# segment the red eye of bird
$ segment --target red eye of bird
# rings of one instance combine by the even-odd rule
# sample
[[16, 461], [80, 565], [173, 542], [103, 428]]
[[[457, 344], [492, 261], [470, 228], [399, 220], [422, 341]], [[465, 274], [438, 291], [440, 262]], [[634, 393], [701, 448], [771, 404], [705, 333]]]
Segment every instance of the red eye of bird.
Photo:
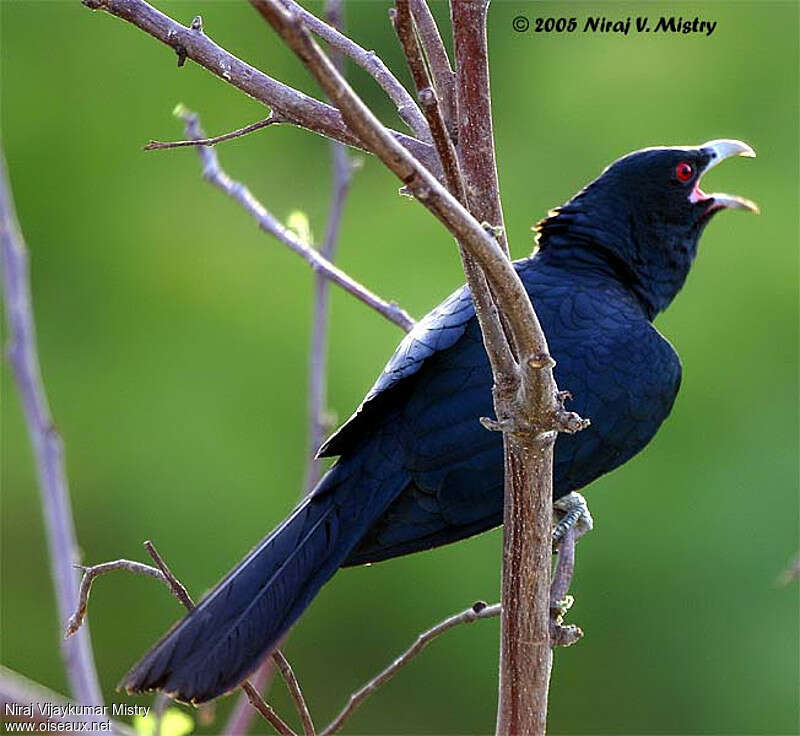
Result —
[[680, 163], [676, 166], [675, 173], [678, 180], [685, 183], [689, 181], [693, 177], [694, 171], [692, 165], [685, 161]]

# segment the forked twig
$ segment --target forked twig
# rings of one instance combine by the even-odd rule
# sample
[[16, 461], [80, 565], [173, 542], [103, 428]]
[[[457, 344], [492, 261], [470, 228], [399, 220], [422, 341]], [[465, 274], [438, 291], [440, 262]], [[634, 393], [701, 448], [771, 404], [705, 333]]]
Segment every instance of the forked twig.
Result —
[[442, 106], [442, 111], [448, 130], [453, 138], [457, 137], [455, 75], [437, 25], [426, 0], [410, 0], [411, 10], [423, 50], [429, 66], [431, 75], [437, 94]]
[[[314, 15], [293, 0], [280, 0], [286, 9], [296, 15], [310, 31], [327, 42], [332, 50], [349, 58], [373, 77], [395, 104], [400, 117], [417, 137], [425, 141], [431, 140], [428, 125], [413, 98], [375, 52], [366, 50], [342, 33], [337, 28]], [[252, 2], [254, 7], [261, 13], [261, 6], [256, 2]]]
[[388, 666], [351, 695], [346, 705], [331, 723], [321, 732], [319, 736], [330, 736], [340, 730], [346, 721], [363, 702], [367, 698], [390, 679], [405, 665], [416, 656], [433, 640], [450, 629], [460, 625], [498, 616], [501, 610], [500, 604], [488, 605], [484, 601], [479, 601], [463, 611], [445, 619], [418, 636], [413, 645], [403, 652]]
[[[191, 59], [218, 77], [268, 106], [286, 122], [358, 148], [366, 147], [346, 125], [337, 109], [276, 80], [238, 58], [211, 40], [200, 24], [184, 26], [143, 0], [82, 0], [83, 5], [92, 10], [103, 11], [134, 25], [174, 50], [180, 59]], [[393, 130], [392, 134], [432, 171], [438, 172], [433, 148], [429, 143]]]
[[[80, 629], [86, 615], [89, 596], [93, 582], [99, 577], [110, 572], [121, 570], [154, 577], [164, 583], [188, 611], [195, 609], [195, 604], [186, 589], [171, 570], [151, 541], [147, 540], [144, 544], [146, 550], [158, 567], [153, 567], [129, 560], [120, 560], [99, 564], [85, 569], [77, 608], [70, 618], [70, 623], [66, 636], [70, 636]], [[264, 699], [248, 680], [241, 685], [253, 707], [266, 719], [281, 736], [298, 736]], [[281, 669], [294, 703], [304, 723], [308, 712], [308, 708], [292, 671], [291, 678]], [[283, 655], [276, 651], [272, 656], [279, 656], [283, 660]], [[306, 736], [313, 736], [313, 733], [306, 732]]]
[[301, 688], [292, 668], [290, 664], [279, 648], [272, 653], [272, 659], [279, 669], [286, 684], [296, 704], [303, 726], [305, 736], [316, 736], [316, 731], [308, 706]]
[[194, 139], [166, 142], [152, 140], [142, 148], [146, 151], [153, 150], [161, 150], [181, 147], [212, 146], [225, 141], [244, 136], [250, 133], [280, 122], [284, 122], [281, 117], [273, 112], [269, 117], [230, 132], [215, 137]]
[[[362, 285], [325, 258], [309, 244], [302, 241], [297, 235], [282, 224], [256, 199], [245, 185], [230, 178], [221, 167], [215, 150], [206, 146], [200, 146], [197, 150], [203, 164], [203, 175], [207, 180], [229, 196], [240, 203], [257, 222], [262, 229], [275, 237], [307, 261], [317, 273], [321, 273], [377, 312], [407, 331], [413, 327], [414, 321], [404, 310], [394, 303], [387, 302]], [[185, 122], [187, 138], [205, 138], [204, 132], [200, 126], [197, 115], [180, 107], [176, 113]]]
[[119, 559], [87, 567], [81, 567], [84, 571], [79, 588], [78, 600], [76, 609], [68, 619], [64, 639], [69, 638], [81, 628], [88, 609], [88, 602], [93, 581], [98, 577], [113, 571], [122, 570], [135, 574], [150, 576], [166, 582], [162, 572], [158, 569], [142, 563], [126, 559]]

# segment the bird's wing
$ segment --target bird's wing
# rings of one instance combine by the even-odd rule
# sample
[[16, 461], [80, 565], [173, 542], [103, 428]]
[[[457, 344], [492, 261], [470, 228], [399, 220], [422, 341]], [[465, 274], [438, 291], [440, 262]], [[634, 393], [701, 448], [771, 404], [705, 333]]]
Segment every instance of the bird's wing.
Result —
[[382, 417], [388, 400], [394, 397], [399, 388], [410, 383], [406, 380], [419, 371], [426, 359], [438, 352], [453, 346], [463, 335], [469, 322], [475, 315], [471, 295], [467, 287], [463, 285], [415, 325], [399, 345], [379, 377], [363, 401], [353, 414], [322, 446], [317, 453], [318, 457], [326, 457], [340, 455], [357, 445], [363, 435], [374, 427], [376, 421]]

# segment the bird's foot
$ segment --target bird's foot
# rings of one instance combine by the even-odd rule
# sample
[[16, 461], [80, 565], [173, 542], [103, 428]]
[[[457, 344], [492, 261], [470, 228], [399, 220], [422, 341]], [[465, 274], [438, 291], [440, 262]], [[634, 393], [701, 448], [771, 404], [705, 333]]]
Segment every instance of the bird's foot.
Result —
[[593, 520], [585, 500], [581, 494], [573, 492], [553, 503], [554, 526], [552, 534], [553, 544], [553, 551], [557, 553], [557, 559], [552, 577], [550, 591], [550, 639], [551, 647], [572, 645], [583, 637], [583, 631], [577, 626], [563, 623], [564, 617], [575, 601], [568, 593], [574, 572], [575, 560], [575, 546], [578, 538], [593, 528]]
[[559, 646], [570, 646], [583, 637], [584, 633], [580, 627], [573, 624], [564, 624], [563, 620], [566, 613], [572, 606], [574, 602], [574, 597], [568, 594], [558, 600], [552, 600], [550, 608], [550, 640], [552, 649]]
[[552, 533], [553, 548], [557, 548], [567, 531], [574, 528], [576, 532], [576, 538], [593, 529], [593, 519], [585, 499], [579, 492], [572, 492], [554, 502], [553, 506], [554, 514], [554, 525]]

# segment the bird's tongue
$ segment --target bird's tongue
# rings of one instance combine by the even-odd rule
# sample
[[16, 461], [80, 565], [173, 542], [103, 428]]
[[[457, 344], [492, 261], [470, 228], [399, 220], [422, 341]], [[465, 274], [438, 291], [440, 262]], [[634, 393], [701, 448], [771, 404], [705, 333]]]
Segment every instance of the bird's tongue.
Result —
[[[707, 194], [701, 190], [698, 181], [691, 193], [689, 198], [692, 203], [708, 202], [709, 206], [706, 213], [725, 208], [747, 210], [757, 214], [761, 211], [754, 202], [745, 198], [724, 193], [715, 193]], [[727, 158], [734, 156], [755, 157], [755, 153], [751, 147], [740, 141], [729, 139], [719, 139], [707, 143], [700, 147], [711, 154], [711, 159], [702, 173], [703, 175]]]
[[759, 207], [752, 201], [736, 195], [732, 195], [724, 193], [714, 193], [708, 194], [702, 191], [698, 184], [694, 188], [689, 198], [692, 203], [708, 202], [710, 206], [709, 211], [726, 208], [729, 209], [738, 209], [750, 211], [756, 214], [760, 213]]

